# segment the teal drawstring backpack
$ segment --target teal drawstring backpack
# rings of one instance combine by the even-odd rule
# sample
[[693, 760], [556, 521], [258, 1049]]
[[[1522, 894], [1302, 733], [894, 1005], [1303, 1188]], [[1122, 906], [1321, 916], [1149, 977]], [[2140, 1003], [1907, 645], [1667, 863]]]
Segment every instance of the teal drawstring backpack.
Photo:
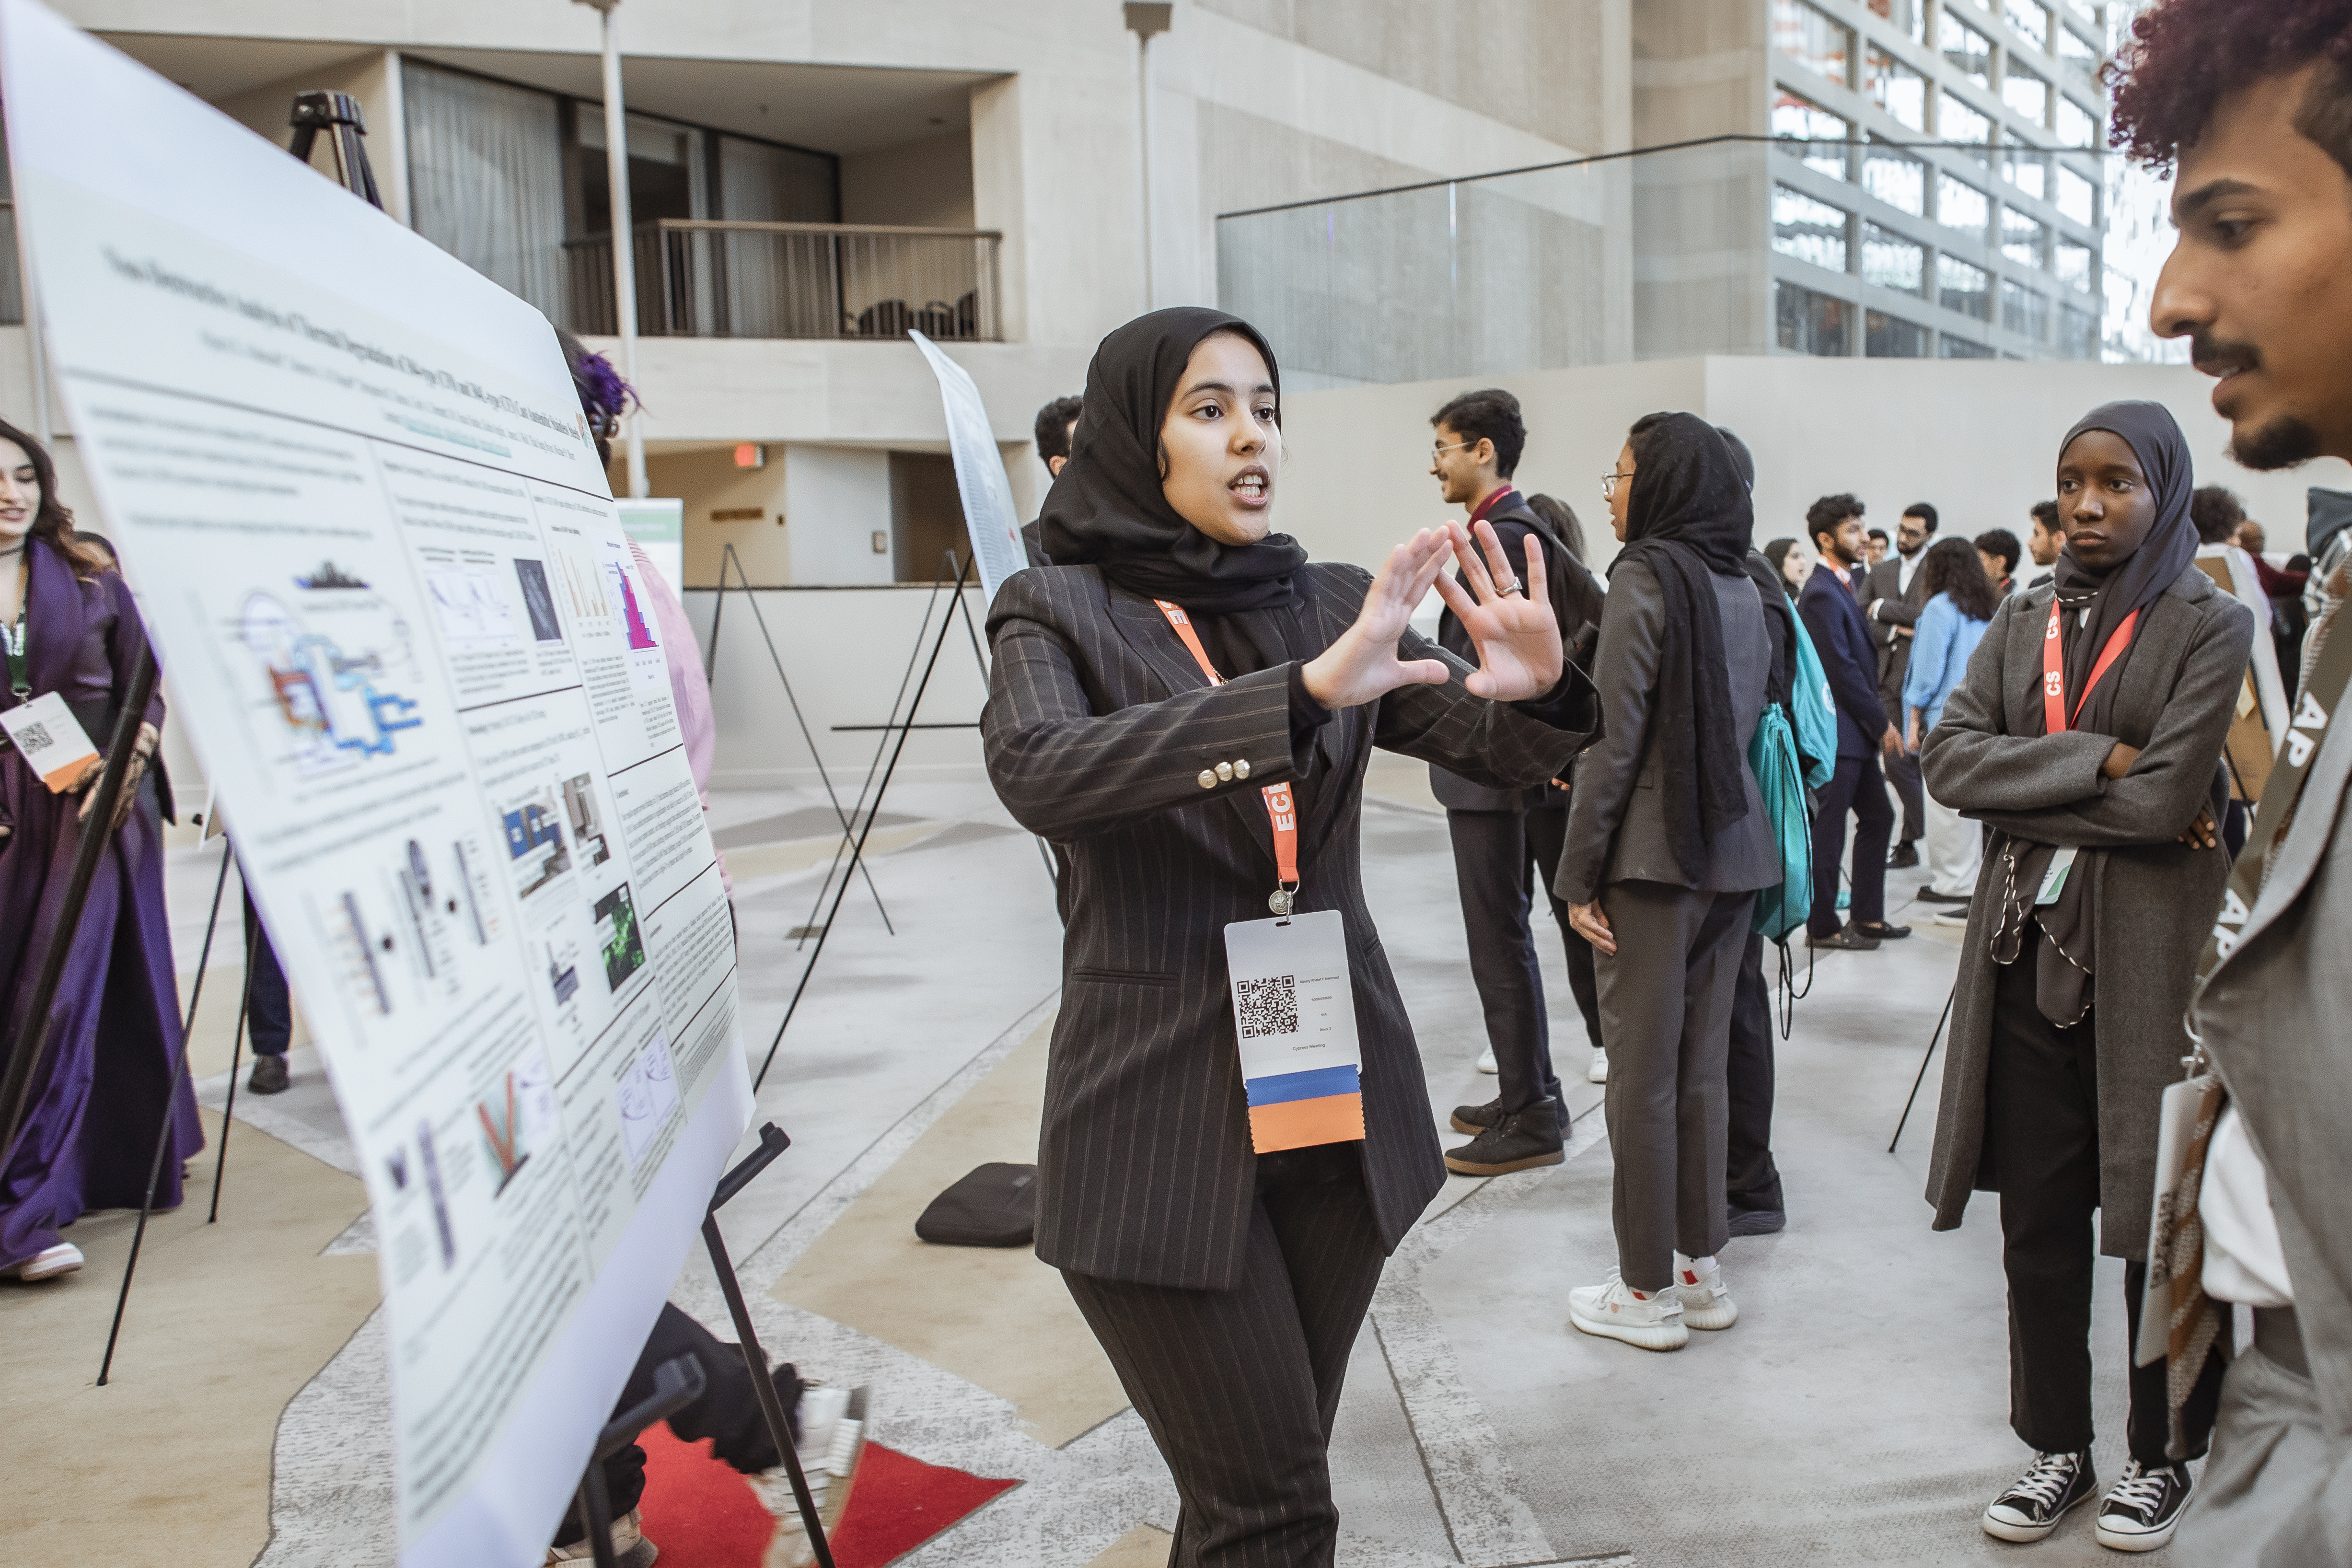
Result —
[[1834, 771], [1837, 741], [1836, 721], [1825, 672], [1801, 616], [1787, 616], [1794, 633], [1790, 692], [1769, 692], [1748, 749], [1748, 760], [1780, 858], [1784, 876], [1779, 886], [1759, 892], [1750, 929], [1779, 943], [1809, 917], [1813, 893], [1811, 790], [1827, 783]]

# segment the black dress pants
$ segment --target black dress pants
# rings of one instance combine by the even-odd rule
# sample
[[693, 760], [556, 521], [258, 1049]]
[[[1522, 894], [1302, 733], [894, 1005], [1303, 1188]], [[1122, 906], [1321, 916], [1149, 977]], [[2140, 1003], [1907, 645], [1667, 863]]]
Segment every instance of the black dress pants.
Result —
[[1330, 1568], [1339, 1525], [1328, 1469], [1328, 1448], [1351, 1349], [1386, 1258], [1361, 1173], [1360, 1144], [1348, 1143], [1261, 1156], [1243, 1281], [1231, 1290], [1192, 1289], [1111, 1281], [1065, 1271], [1065, 1280], [1171, 1469], [1181, 1500], [1171, 1568]]
[[1854, 921], [1878, 923], [1885, 920], [1885, 878], [1895, 816], [1886, 795], [1878, 752], [1863, 756], [1839, 755], [1833, 775], [1821, 792], [1813, 826], [1814, 898], [1807, 927], [1813, 936], [1827, 937], [1842, 928], [1836, 903], [1848, 811], [1856, 818], [1849, 914]]
[[1564, 905], [1550, 890], [1564, 843], [1567, 810], [1548, 808], [1486, 813], [1448, 809], [1447, 818], [1473, 973], [1497, 1066], [1500, 1106], [1507, 1113], [1562, 1093], [1549, 1048], [1548, 1016], [1531, 919], [1535, 889], [1541, 886], [1561, 934], [1570, 986], [1593, 1047], [1601, 1045], [1592, 949], [1570, 926]]
[[1749, 931], [1735, 985], [1726, 1069], [1727, 1102], [1726, 1196], [1730, 1210], [1750, 1212], [1784, 1212], [1781, 1181], [1769, 1148], [1776, 1073], [1771, 1005], [1763, 969], [1765, 942], [1760, 933]]
[[[2075, 1452], [2091, 1447], [2094, 1438], [2090, 1334], [2095, 1249], [2093, 1216], [2099, 1205], [2100, 1170], [2095, 1038], [2096, 1015], [2063, 1029], [2042, 1016], [2035, 998], [2038, 941], [2029, 940], [2017, 962], [1998, 970], [1984, 1129], [2000, 1203], [2009, 1298], [2012, 1429], [2036, 1451]], [[2131, 1368], [2129, 1348], [2137, 1340], [2147, 1267], [2133, 1261], [2125, 1269], [2127, 1312], [2128, 1448], [2131, 1457], [2150, 1467], [2168, 1463], [2167, 1363]], [[2224, 1365], [2219, 1344], [2211, 1350], [2184, 1407], [2185, 1458], [2204, 1454], [2213, 1428]]]
[[[1925, 796], [1920, 757], [1916, 753], [1906, 751], [1884, 763], [1885, 774], [1901, 804], [1900, 840], [1906, 844], [1916, 843], [1926, 832]], [[1903, 727], [1901, 721], [1895, 721], [1898, 730]]]
[[246, 1003], [252, 1049], [258, 1056], [284, 1056], [289, 1048], [293, 1026], [289, 989], [269, 938], [247, 891], [245, 895], [245, 931], [248, 970]]

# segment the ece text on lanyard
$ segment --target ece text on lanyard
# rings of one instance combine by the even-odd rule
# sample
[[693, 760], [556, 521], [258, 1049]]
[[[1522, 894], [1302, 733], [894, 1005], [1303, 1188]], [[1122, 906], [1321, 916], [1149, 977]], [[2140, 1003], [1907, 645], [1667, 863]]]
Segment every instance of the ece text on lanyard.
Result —
[[2061, 623], [2062, 608], [2053, 597], [2050, 619], [2046, 627], [2042, 660], [2046, 732], [2054, 735], [2069, 731], [2090, 693], [2128, 647], [2140, 611], [2133, 610], [2108, 637], [2070, 712], [2065, 704], [2063, 688], [2063, 654]]
[[[1263, 786], [1263, 793], [1272, 829], [1277, 868], [1278, 886], [1268, 899], [1269, 909], [1277, 916], [1289, 915], [1299, 883], [1297, 851], [1297, 817], [1290, 786], [1287, 782]], [[1183, 608], [1168, 601], [1155, 600], [1156, 605], [1213, 685], [1223, 685], [1223, 678], [1214, 669], [1196, 632]]]

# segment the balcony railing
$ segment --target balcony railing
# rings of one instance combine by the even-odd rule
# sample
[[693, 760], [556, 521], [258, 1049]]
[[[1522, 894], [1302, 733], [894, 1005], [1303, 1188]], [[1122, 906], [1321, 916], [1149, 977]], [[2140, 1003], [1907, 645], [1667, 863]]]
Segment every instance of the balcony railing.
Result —
[[[942, 341], [1000, 341], [998, 231], [665, 219], [635, 226], [633, 241], [639, 331], [646, 335], [796, 339], [899, 339], [909, 327]], [[565, 243], [566, 319], [572, 331], [599, 336], [616, 332], [610, 234]]]

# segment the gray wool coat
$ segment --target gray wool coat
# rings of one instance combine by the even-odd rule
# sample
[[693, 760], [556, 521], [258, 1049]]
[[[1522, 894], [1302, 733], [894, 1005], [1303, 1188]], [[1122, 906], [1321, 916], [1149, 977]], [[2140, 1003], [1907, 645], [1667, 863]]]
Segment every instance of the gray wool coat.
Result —
[[[2142, 1261], [2146, 1255], [2161, 1091], [2180, 1078], [2189, 1045], [2183, 1022], [2195, 963], [2220, 904], [2230, 866], [2221, 848], [2192, 849], [2176, 839], [2209, 801], [2255, 633], [2252, 614], [2192, 564], [2156, 602], [2117, 675], [2113, 735], [2076, 731], [2041, 736], [2033, 715], [2042, 702], [2042, 651], [2053, 588], [2048, 584], [2004, 599], [1923, 751], [1924, 784], [1937, 800], [1997, 829], [2038, 843], [2105, 849], [2093, 945], [2103, 1254]], [[1972, 1190], [1991, 1190], [1985, 1107], [1997, 973], [1988, 945], [2005, 858], [1985, 856], [1961, 956], [1927, 1195], [1938, 1230], [1958, 1226]], [[2100, 769], [2116, 740], [2143, 749], [2126, 778], [2105, 780]]]

